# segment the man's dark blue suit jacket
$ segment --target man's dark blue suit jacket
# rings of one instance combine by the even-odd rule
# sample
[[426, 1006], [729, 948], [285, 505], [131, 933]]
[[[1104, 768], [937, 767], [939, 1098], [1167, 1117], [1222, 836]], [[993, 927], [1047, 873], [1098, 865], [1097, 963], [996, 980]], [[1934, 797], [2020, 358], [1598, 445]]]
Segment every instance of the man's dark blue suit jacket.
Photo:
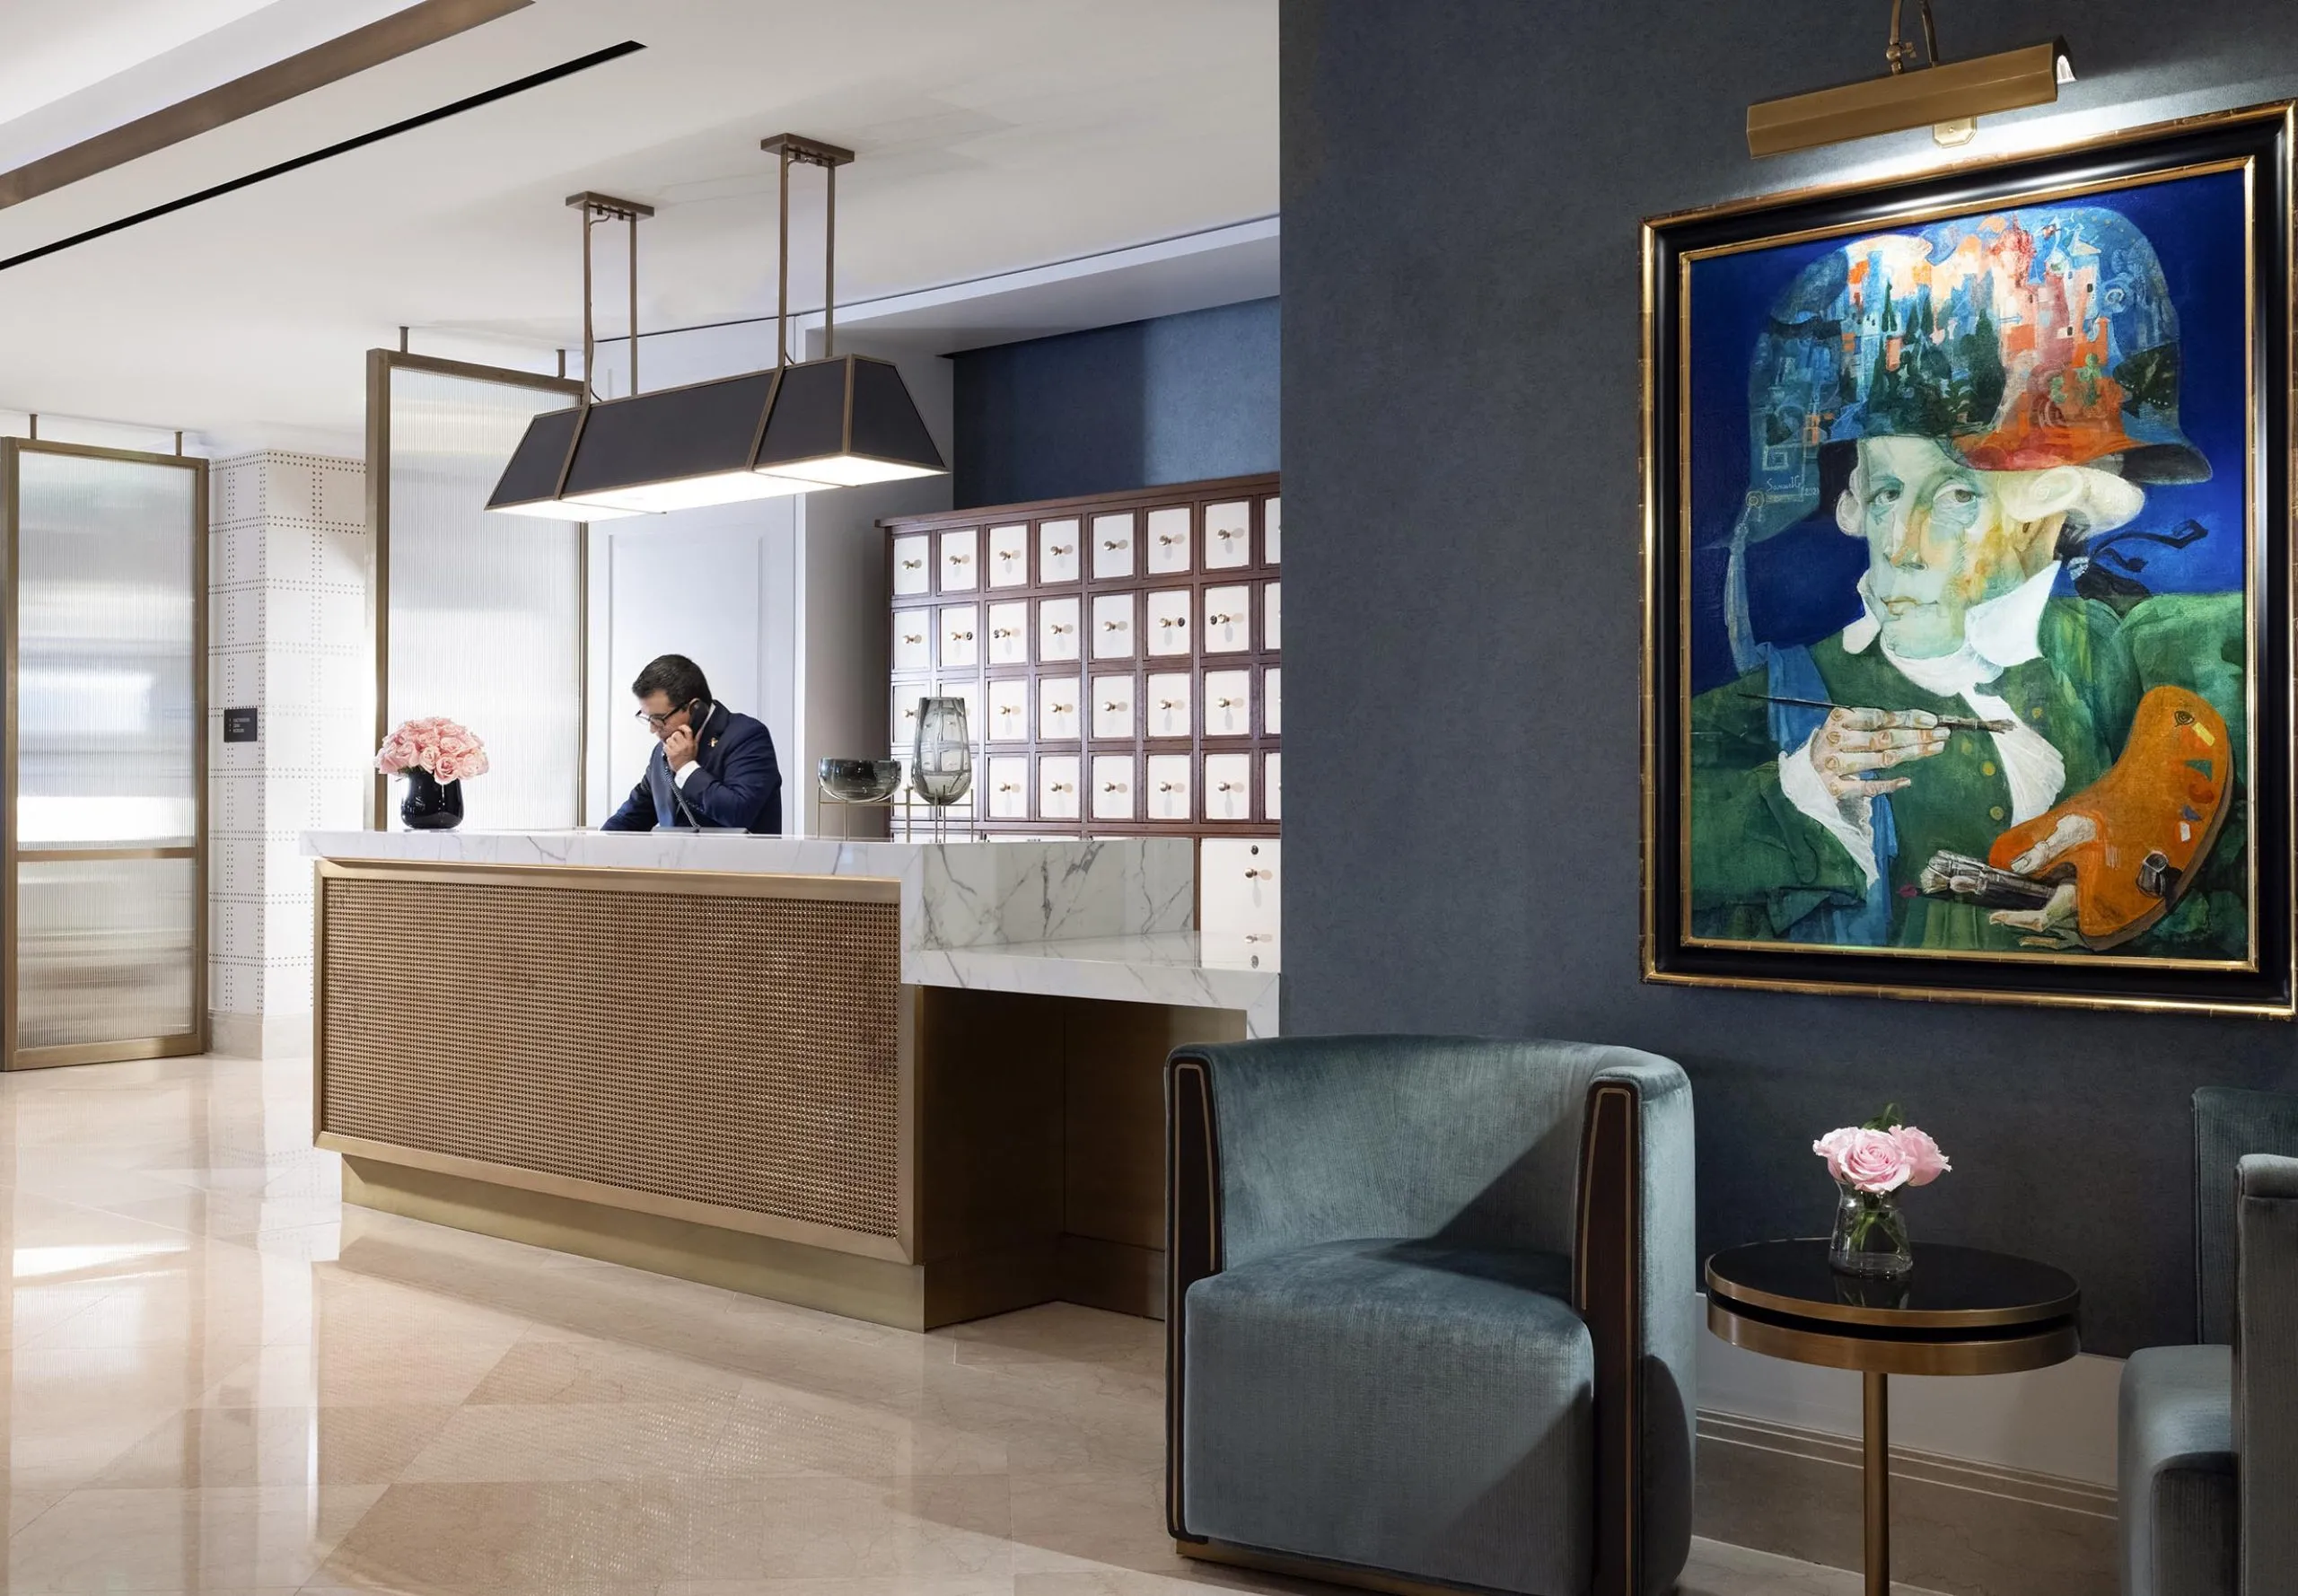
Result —
[[676, 785], [660, 745], [652, 751], [645, 774], [621, 807], [603, 823], [602, 829], [643, 831], [662, 827], [704, 826], [741, 829], [760, 835], [782, 832], [781, 781], [770, 732], [761, 722], [715, 704], [697, 737], [697, 767], [682, 788]]

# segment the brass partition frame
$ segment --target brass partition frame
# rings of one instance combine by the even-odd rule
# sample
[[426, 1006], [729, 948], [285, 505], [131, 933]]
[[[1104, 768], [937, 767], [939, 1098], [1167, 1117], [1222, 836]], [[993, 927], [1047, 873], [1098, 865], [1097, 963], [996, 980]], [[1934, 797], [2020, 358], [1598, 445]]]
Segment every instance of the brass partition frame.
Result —
[[[206, 1052], [209, 1041], [208, 902], [208, 581], [210, 526], [207, 462], [205, 459], [6, 437], [0, 443], [0, 657], [4, 657], [4, 706], [0, 715], [0, 1068], [11, 1071], [194, 1055]], [[42, 860], [189, 858], [193, 863], [192, 1026], [183, 1034], [24, 1048], [18, 1047], [19, 813], [19, 604], [20, 459], [28, 452], [131, 462], [188, 470], [193, 474], [193, 705], [192, 771], [194, 802], [193, 840], [189, 846], [41, 850]]]
[[[369, 589], [371, 629], [375, 649], [374, 745], [379, 748], [390, 733], [387, 687], [390, 653], [390, 374], [399, 369], [563, 394], [572, 405], [582, 401], [587, 390], [583, 381], [381, 348], [368, 351], [366, 378], [366, 508], [374, 572]], [[587, 822], [587, 743], [589, 729], [589, 593], [588, 522], [572, 523], [578, 561], [578, 739], [575, 760], [575, 815], [578, 827]], [[370, 789], [367, 829], [387, 829], [389, 777], [378, 773]]]
[[370, 1140], [326, 1128], [329, 952], [327, 886], [330, 880], [527, 887], [702, 897], [770, 898], [884, 904], [899, 902], [899, 882], [896, 879], [568, 866], [372, 862], [318, 861], [314, 905], [313, 1144], [355, 1158], [721, 1231], [729, 1231], [906, 1266], [918, 1262], [915, 1144], [917, 1036], [914, 987], [902, 987], [897, 1004], [894, 1235], [884, 1236], [474, 1158]]

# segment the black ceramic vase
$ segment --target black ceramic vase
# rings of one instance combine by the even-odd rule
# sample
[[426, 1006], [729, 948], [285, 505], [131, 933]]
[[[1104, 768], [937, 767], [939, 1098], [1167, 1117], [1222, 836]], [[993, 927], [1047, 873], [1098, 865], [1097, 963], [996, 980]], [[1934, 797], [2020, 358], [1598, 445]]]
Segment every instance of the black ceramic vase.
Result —
[[430, 773], [417, 767], [406, 771], [407, 785], [400, 810], [403, 823], [409, 829], [444, 829], [457, 827], [464, 816], [460, 780], [452, 780], [442, 784]]

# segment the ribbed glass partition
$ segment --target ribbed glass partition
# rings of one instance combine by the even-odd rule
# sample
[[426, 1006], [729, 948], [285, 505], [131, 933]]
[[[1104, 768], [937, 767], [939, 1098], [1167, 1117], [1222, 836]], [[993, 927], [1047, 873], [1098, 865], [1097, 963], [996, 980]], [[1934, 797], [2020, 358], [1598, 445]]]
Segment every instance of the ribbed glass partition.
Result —
[[[466, 825], [493, 829], [553, 829], [583, 823], [584, 579], [581, 526], [487, 513], [484, 506], [533, 415], [570, 407], [580, 398], [577, 382], [380, 351], [371, 357], [370, 470], [383, 469], [376, 529], [381, 664], [377, 741], [404, 719], [444, 715], [465, 725], [486, 743], [492, 770], [466, 786]], [[396, 825], [397, 784], [378, 784], [378, 825]]]
[[193, 1052], [204, 1048], [206, 464], [196, 460], [7, 440], [0, 447], [6, 478], [7, 633], [11, 685], [5, 730], [6, 1053], [9, 1068]]

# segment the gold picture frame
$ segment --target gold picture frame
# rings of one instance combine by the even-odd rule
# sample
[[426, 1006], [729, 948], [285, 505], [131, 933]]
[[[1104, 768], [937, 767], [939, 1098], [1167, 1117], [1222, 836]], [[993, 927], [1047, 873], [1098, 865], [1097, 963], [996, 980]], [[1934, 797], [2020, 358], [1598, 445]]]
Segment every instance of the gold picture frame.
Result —
[[[2291, 1018], [2298, 1006], [2292, 881], [2292, 102], [2193, 118], [1890, 180], [1802, 189], [1651, 219], [1644, 225], [1642, 968], [1648, 982], [1752, 989]], [[2176, 830], [2167, 854], [2098, 819], [2113, 794], [2147, 793]], [[2175, 719], [2192, 778], [2131, 715], [2143, 703]], [[2020, 520], [1998, 507], [2064, 490], [2074, 505]], [[2080, 634], [2105, 640], [2075, 668], [2048, 643]], [[2161, 221], [2183, 206], [2212, 221], [2205, 243]], [[1810, 773], [1841, 754], [1908, 768]], [[2209, 667], [2206, 695], [2179, 685], [2186, 658]], [[1990, 690], [2020, 683], [2030, 724]], [[2164, 534], [2159, 520], [2190, 504], [2204, 508]], [[1908, 487], [1886, 468], [1912, 449]]]

